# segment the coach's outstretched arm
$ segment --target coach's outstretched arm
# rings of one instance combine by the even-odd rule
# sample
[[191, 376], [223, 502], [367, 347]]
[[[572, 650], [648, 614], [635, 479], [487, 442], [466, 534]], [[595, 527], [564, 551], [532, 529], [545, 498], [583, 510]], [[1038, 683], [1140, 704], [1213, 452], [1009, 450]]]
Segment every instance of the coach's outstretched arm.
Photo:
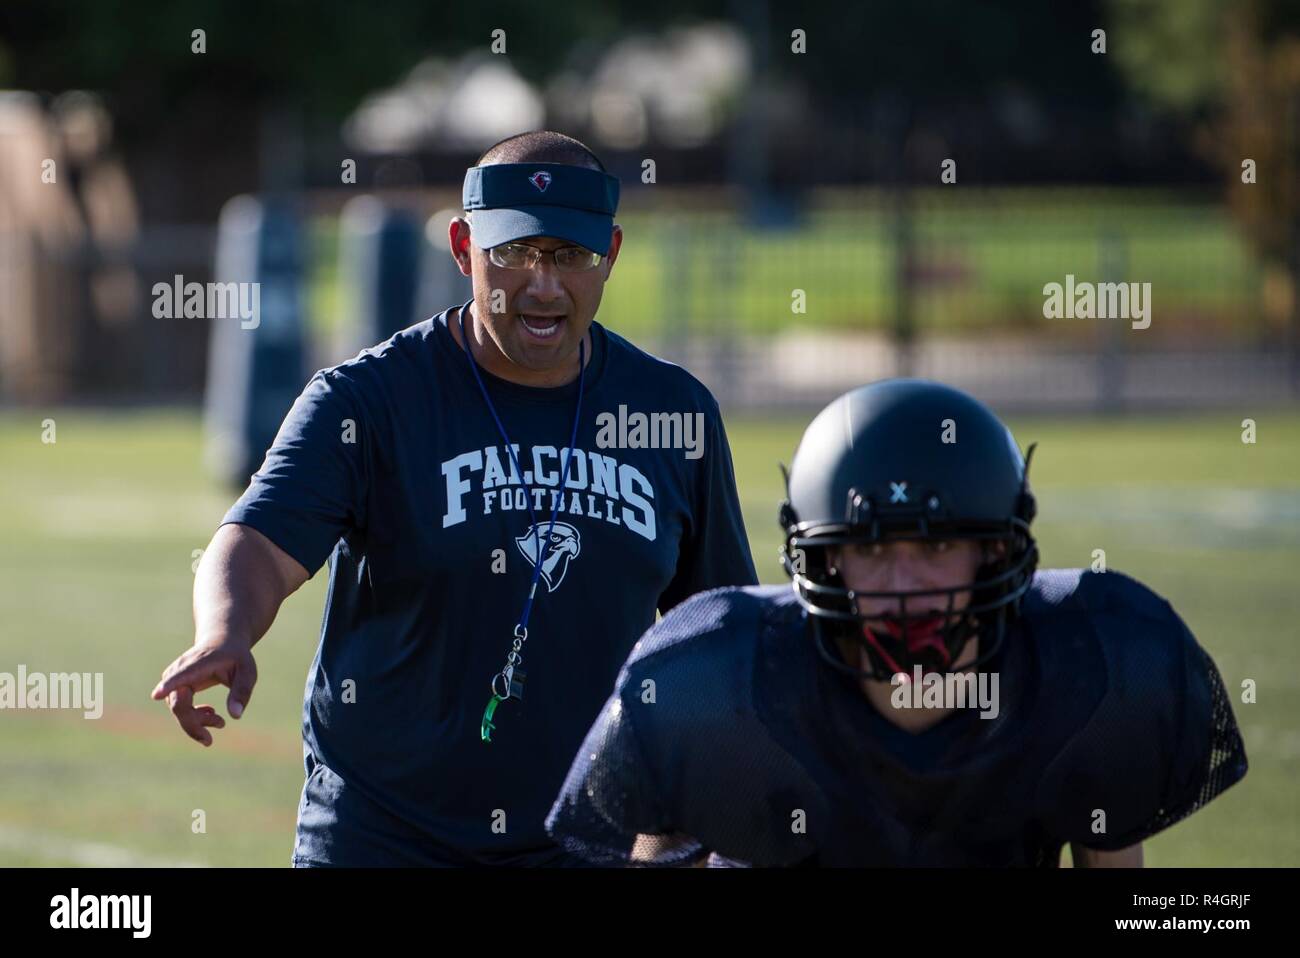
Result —
[[230, 688], [226, 706], [232, 717], [239, 718], [250, 699], [258, 672], [250, 648], [267, 633], [283, 601], [310, 577], [304, 567], [259, 532], [247, 526], [231, 523], [220, 527], [202, 556], [196, 575], [193, 599], [195, 644], [166, 667], [151, 696], [156, 700], [167, 698], [171, 710], [184, 732], [207, 747], [214, 741], [207, 727], [223, 728], [226, 721], [209, 705], [194, 706], [193, 694], [219, 684]]
[[[269, 629], [282, 602], [327, 560], [340, 538], [361, 525], [364, 514], [365, 457], [374, 420], [356, 405], [341, 373], [325, 370], [314, 375], [288, 413], [262, 465], [241, 497], [228, 511], [199, 564], [194, 589], [195, 643], [166, 669], [151, 697], [168, 699], [173, 714], [189, 736], [207, 746], [212, 740], [208, 727], [222, 728], [225, 722], [210, 706], [193, 707], [193, 694], [221, 683], [231, 688], [227, 703], [231, 716], [238, 718], [247, 704], [257, 675], [251, 648]], [[354, 442], [340, 424], [361, 424]]]

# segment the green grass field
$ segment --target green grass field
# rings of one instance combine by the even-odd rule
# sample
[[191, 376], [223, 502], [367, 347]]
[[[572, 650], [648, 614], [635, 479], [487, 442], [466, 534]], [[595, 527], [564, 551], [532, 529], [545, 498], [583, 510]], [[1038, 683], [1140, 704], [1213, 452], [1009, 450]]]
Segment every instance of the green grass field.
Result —
[[[271, 633], [256, 649], [260, 678], [246, 718], [230, 724], [208, 751], [183, 737], [164, 707], [147, 699], [162, 667], [192, 641], [190, 609], [193, 551], [203, 547], [233, 496], [200, 475], [198, 419], [189, 412], [96, 413], [72, 411], [0, 414], [0, 670], [104, 672], [106, 708], [98, 722], [59, 712], [0, 710], [0, 865], [127, 864], [287, 865], [302, 778], [299, 721], [304, 681], [317, 639], [326, 575], [319, 575], [286, 603]], [[1240, 413], [1157, 420], [1028, 420], [1012, 422], [1021, 443], [1040, 441], [1032, 473], [1040, 504], [1039, 535], [1046, 567], [1089, 565], [1094, 549], [1105, 549], [1108, 567], [1135, 574], [1173, 602], [1220, 665], [1245, 736], [1252, 769], [1246, 779], [1206, 809], [1147, 844], [1149, 865], [1300, 865], [1300, 633], [1300, 414], [1251, 410]], [[789, 459], [803, 422], [735, 419], [729, 426], [749, 532], [764, 581], [780, 582], [775, 518], [781, 483], [776, 462]], [[1246, 414], [1258, 419], [1258, 443], [1242, 444], [1239, 422]], [[1258, 683], [1257, 704], [1240, 704], [1241, 682], [1249, 677]], [[41, 443], [41, 419], [57, 422], [57, 443]], [[191, 833], [192, 812], [206, 813], [206, 834]]]

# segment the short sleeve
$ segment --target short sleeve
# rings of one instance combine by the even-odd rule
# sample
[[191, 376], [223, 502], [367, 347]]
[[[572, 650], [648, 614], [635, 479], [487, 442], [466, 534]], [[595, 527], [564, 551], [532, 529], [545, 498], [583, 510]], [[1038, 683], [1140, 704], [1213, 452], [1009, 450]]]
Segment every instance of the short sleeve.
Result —
[[663, 614], [692, 595], [712, 589], [730, 586], [752, 586], [758, 583], [739, 500], [730, 447], [717, 405], [710, 397], [709, 425], [704, 446], [703, 464], [695, 492], [693, 523], [690, 535], [684, 540], [675, 575], [658, 601], [659, 611]]
[[[701, 857], [705, 851], [694, 840], [671, 833], [665, 810], [655, 788], [652, 771], [641, 750], [632, 721], [619, 691], [608, 700], [584, 741], [545, 824], [547, 832], [567, 851], [597, 865], [648, 865], [665, 866], [685, 864]], [[664, 841], [655, 844], [653, 859], [638, 858], [637, 835], [665, 836]]]
[[364, 525], [367, 431], [349, 386], [336, 374], [324, 370], [315, 374], [288, 413], [262, 463], [245, 492], [224, 517], [221, 524], [240, 523], [260, 531], [313, 575], [329, 557], [339, 539], [351, 530]]
[[1214, 663], [1169, 605], [1161, 601], [1165, 616], [1139, 620], [1142, 627], [1125, 643], [1111, 643], [1108, 658], [1108, 692], [1093, 718], [1047, 772], [1040, 795], [1040, 813], [1048, 831], [1060, 839], [1107, 852], [1137, 844], [1197, 811], [1243, 777], [1247, 769], [1245, 750], [1226, 688]]

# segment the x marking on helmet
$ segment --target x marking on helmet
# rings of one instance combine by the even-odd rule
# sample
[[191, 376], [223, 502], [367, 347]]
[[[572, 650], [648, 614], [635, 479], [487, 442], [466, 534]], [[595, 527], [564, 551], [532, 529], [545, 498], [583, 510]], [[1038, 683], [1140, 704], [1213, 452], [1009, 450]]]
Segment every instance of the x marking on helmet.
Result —
[[894, 482], [890, 481], [891, 491], [890, 503], [908, 502], [907, 487], [907, 482]]

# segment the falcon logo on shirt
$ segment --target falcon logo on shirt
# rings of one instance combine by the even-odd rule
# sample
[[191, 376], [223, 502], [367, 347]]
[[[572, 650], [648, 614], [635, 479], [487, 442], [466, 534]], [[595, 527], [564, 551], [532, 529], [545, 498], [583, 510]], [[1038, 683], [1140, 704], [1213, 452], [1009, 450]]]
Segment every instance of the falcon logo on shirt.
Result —
[[556, 522], [551, 529], [549, 523], [541, 523], [530, 527], [523, 535], [516, 537], [515, 541], [521, 552], [533, 566], [538, 566], [537, 543], [541, 542], [541, 576], [546, 582], [549, 591], [554, 592], [561, 584], [571, 559], [580, 554], [580, 537], [577, 529], [568, 523]]
[[552, 175], [546, 171], [537, 171], [529, 177], [530, 182], [541, 192], [545, 191], [552, 181]]

